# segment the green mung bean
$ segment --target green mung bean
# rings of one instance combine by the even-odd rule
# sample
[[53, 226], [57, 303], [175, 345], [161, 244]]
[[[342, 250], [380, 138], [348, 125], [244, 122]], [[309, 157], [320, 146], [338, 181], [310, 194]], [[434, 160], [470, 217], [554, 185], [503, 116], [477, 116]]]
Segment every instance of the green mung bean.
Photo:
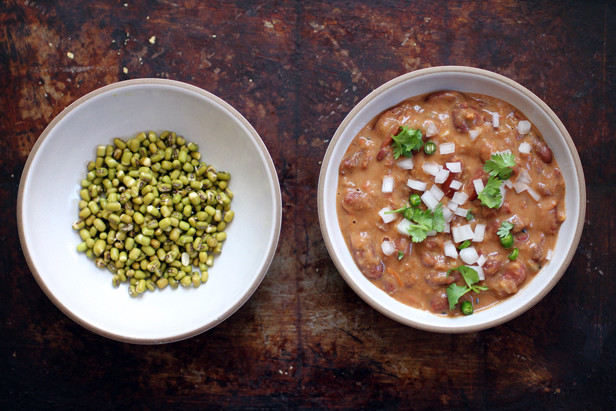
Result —
[[230, 205], [233, 194], [228, 188], [230, 174], [202, 161], [198, 146], [173, 132], [155, 133], [151, 131], [140, 133], [126, 141], [114, 137], [113, 144], [96, 146], [94, 160], [87, 163], [85, 177], [80, 181], [78, 212], [79, 219], [72, 225], [81, 238], [75, 250], [85, 253], [99, 267], [111, 270], [113, 287], [127, 282], [129, 295], [135, 297], [145, 292], [169, 287], [198, 287], [209, 279], [208, 268], [213, 265], [214, 254], [219, 254], [227, 237], [225, 227], [234, 217]]

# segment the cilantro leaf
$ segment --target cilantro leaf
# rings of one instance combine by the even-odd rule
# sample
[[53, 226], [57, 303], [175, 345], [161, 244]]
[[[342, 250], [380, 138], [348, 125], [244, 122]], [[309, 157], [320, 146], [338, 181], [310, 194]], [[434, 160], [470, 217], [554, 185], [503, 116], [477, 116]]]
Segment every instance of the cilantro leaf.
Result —
[[403, 258], [404, 254], [404, 252], [402, 251], [398, 251], [398, 260], [401, 260]]
[[502, 195], [500, 189], [503, 182], [498, 177], [490, 176], [487, 183], [484, 188], [478, 196], [484, 206], [491, 208], [498, 208], [502, 201]]
[[505, 180], [509, 178], [512, 172], [512, 167], [516, 166], [514, 154], [510, 153], [500, 153], [498, 154], [493, 154], [490, 159], [484, 165], [484, 170], [488, 172], [490, 176], [499, 178]]
[[445, 221], [443, 213], [443, 205], [439, 202], [435, 209], [433, 213], [433, 217], [432, 226], [433, 230], [440, 232], [444, 231], [445, 225]]
[[497, 231], [497, 235], [501, 238], [503, 238], [508, 235], [510, 231], [514, 226], [511, 222], [507, 221], [503, 221]]
[[414, 224], [410, 226], [409, 225], [408, 232], [410, 236], [411, 234], [412, 240], [412, 241], [417, 243], [422, 241], [426, 239], [428, 231], [430, 231], [428, 227], [422, 224]]
[[423, 146], [422, 134], [420, 130], [416, 129], [411, 129], [405, 124], [397, 135], [392, 135], [393, 142], [392, 140], [394, 158], [397, 159], [402, 155], [406, 157], [412, 157], [412, 150], [418, 150]]
[[453, 310], [461, 297], [467, 293], [472, 291], [477, 293], [488, 289], [487, 287], [474, 285], [480, 281], [477, 271], [470, 267], [461, 265], [447, 271], [447, 277], [453, 271], [458, 271], [462, 276], [466, 284], [466, 287], [457, 285], [456, 283], [453, 283], [446, 289], [450, 310]]
[[455, 307], [461, 297], [466, 294], [470, 290], [466, 287], [457, 285], [456, 283], [452, 283], [446, 290], [450, 310], [454, 310]]
[[469, 209], [466, 215], [466, 219], [469, 221], [472, 221], [474, 219], [474, 215], [472, 213], [471, 209]]

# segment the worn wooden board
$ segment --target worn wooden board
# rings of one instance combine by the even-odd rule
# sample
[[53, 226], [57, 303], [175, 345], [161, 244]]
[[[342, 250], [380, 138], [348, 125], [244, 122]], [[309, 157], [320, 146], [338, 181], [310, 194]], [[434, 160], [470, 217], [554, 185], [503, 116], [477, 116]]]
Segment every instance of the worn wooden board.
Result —
[[[613, 2], [539, 1], [450, 2], [414, 1], [184, 1], [0, 1], [0, 268], [0, 408], [80, 408], [385, 408], [612, 409], [616, 407], [616, 302], [616, 283], [612, 261], [615, 227], [613, 197], [616, 168], [614, 93], [616, 8]], [[548, 103], [567, 127], [579, 151], [587, 180], [587, 219], [580, 247], [562, 281], [533, 309], [507, 324], [483, 332], [452, 336], [428, 333], [405, 327], [377, 313], [354, 294], [338, 274], [323, 244], [316, 211], [316, 191], [320, 162], [335, 129], [355, 103], [383, 82], [414, 69], [447, 64], [468, 65], [492, 70], [520, 82]], [[81, 328], [62, 314], [39, 289], [24, 260], [17, 236], [16, 201], [19, 181], [28, 153], [46, 125], [67, 105], [94, 89], [116, 81], [141, 77], [171, 78], [197, 85], [227, 100], [253, 124], [270, 150], [280, 179], [284, 212], [280, 245], [268, 275], [251, 300], [221, 326], [188, 340], [163, 346], [135, 346], [107, 340]]]

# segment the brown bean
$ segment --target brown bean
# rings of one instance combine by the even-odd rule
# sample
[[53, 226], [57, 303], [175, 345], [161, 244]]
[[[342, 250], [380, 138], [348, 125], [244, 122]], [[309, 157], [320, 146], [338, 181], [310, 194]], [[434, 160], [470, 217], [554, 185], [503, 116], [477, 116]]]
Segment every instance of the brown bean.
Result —
[[[456, 281], [456, 277], [459, 277], [459, 275], [458, 272], [453, 272], [449, 276], [446, 271], [438, 271], [430, 273], [426, 279], [428, 282], [434, 285], [447, 285], [451, 284]], [[458, 275], [454, 275], [454, 273], [458, 274]]]
[[373, 198], [358, 188], [348, 188], [343, 196], [341, 204], [345, 210], [351, 214], [354, 214], [355, 211], [367, 209], [371, 208], [373, 205]]
[[432, 295], [430, 302], [430, 308], [432, 312], [437, 313], [443, 312], [447, 310], [449, 306], [447, 295], [445, 291], [439, 290]]
[[474, 128], [483, 124], [484, 123], [484, 119], [482, 114], [479, 110], [464, 103], [457, 106], [458, 107], [451, 111], [451, 116], [454, 126], [456, 130], [462, 133], [468, 132], [469, 128]]
[[384, 269], [384, 265], [379, 255], [375, 244], [370, 237], [368, 233], [364, 232], [355, 232], [351, 234], [350, 243], [352, 251], [355, 261], [364, 275], [370, 279], [378, 279], [383, 275]]
[[443, 101], [448, 102], [453, 104], [457, 104], [467, 99], [465, 95], [459, 92], [453, 91], [439, 91], [430, 94], [425, 97], [425, 102]]
[[552, 160], [552, 152], [545, 142], [542, 141], [537, 139], [536, 141], [535, 139], [534, 149], [537, 156], [545, 163], [550, 163]]

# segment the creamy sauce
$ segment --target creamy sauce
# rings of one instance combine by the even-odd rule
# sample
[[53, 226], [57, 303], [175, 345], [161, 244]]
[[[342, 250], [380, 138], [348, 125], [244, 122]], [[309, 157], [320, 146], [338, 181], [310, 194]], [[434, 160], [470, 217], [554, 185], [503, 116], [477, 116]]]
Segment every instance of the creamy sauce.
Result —
[[[382, 113], [367, 124], [352, 141], [340, 166], [337, 203], [339, 222], [347, 244], [359, 268], [376, 286], [407, 305], [447, 315], [460, 315], [459, 303], [453, 311], [449, 309], [446, 292], [451, 283], [465, 284], [457, 271], [447, 274], [447, 270], [467, 264], [459, 258], [445, 256], [445, 244], [450, 241], [459, 246], [449, 232], [432, 233], [423, 241], [414, 243], [410, 236], [399, 232], [396, 227], [404, 217], [398, 212], [393, 222], [385, 223], [379, 211], [386, 207], [396, 210], [408, 205], [410, 194], [424, 194], [407, 186], [408, 179], [426, 182], [428, 191], [434, 184], [445, 194], [439, 203], [455, 212], [456, 206], [450, 201], [456, 192], [465, 193], [469, 197], [448, 220], [446, 231], [466, 225], [476, 231], [478, 225], [485, 225], [484, 239], [470, 244], [481, 258], [477, 265], [485, 278], [477, 284], [489, 288], [485, 291], [467, 293], [459, 301], [471, 300], [475, 309], [481, 309], [510, 296], [529, 283], [534, 276], [549, 260], [549, 254], [555, 245], [560, 226], [566, 217], [564, 205], [565, 184], [551, 151], [533, 124], [528, 132], [517, 125], [522, 121], [528, 125], [525, 115], [509, 104], [496, 98], [483, 95], [444, 91], [412, 98]], [[493, 155], [508, 150], [514, 155], [516, 165], [509, 177], [502, 205], [496, 209], [483, 206], [477, 196], [474, 180], [488, 181], [488, 175], [483, 166]], [[391, 142], [402, 126], [421, 130], [424, 141], [432, 141], [437, 144], [436, 153], [428, 156], [422, 151], [412, 153], [413, 169], [401, 169], [396, 163], [406, 157], [394, 158]], [[444, 170], [447, 163], [461, 163], [461, 172], [450, 172], [445, 182], [435, 184], [435, 176], [426, 173], [423, 166], [426, 162], [440, 164]], [[497, 231], [503, 220], [513, 223], [514, 246], [506, 250], [501, 243]], [[392, 193], [382, 193], [383, 177], [393, 177], [394, 188]], [[455, 153], [441, 154], [439, 148], [445, 143], [455, 143]], [[381, 246], [385, 240], [394, 243], [394, 252], [387, 256]], [[530, 178], [529, 189], [518, 192], [514, 183], [521, 182]], [[513, 262], [508, 257], [515, 246], [520, 252]], [[458, 190], [450, 188], [453, 179], [462, 184]], [[521, 146], [530, 149], [530, 153], [519, 152]], [[468, 209], [473, 216], [469, 221], [465, 213]]]

